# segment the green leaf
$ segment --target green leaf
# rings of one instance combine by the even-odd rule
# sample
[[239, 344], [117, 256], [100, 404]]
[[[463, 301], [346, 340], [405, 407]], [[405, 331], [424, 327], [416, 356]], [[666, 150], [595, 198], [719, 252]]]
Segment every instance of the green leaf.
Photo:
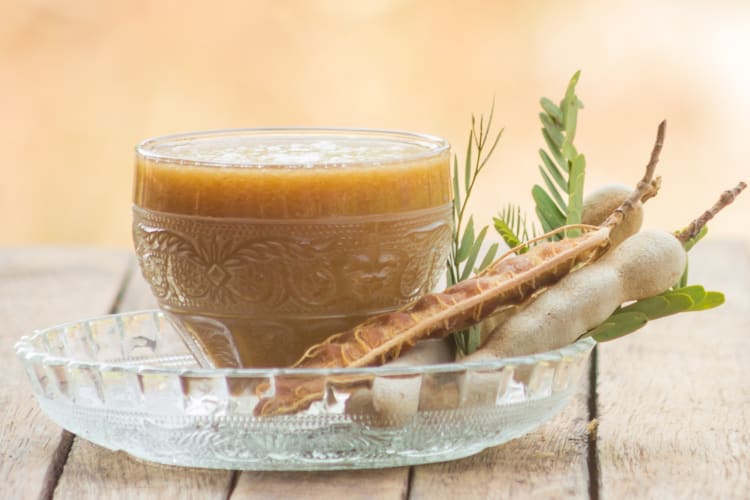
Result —
[[486, 235], [488, 228], [486, 225], [482, 229], [473, 244], [470, 251], [466, 262], [459, 278], [462, 281], [471, 276], [474, 270], [474, 266], [478, 258], [478, 255]]
[[480, 163], [478, 167], [477, 173], [484, 167], [494, 152], [505, 129], [501, 129], [496, 136], [494, 141], [492, 145], [485, 155], [484, 159]]
[[620, 308], [601, 324], [587, 333], [599, 342], [612, 340], [632, 332], [645, 325], [646, 321], [653, 320], [683, 312], [699, 311], [716, 307], [724, 303], [725, 299], [723, 293], [712, 291], [706, 292], [702, 286], [697, 285], [669, 291], [655, 296], [639, 300], [627, 306]]
[[649, 321], [684, 312], [699, 311], [716, 307], [724, 303], [724, 295], [720, 292], [706, 292], [701, 285], [694, 285], [676, 290], [670, 290], [661, 294], [643, 299], [621, 308], [616, 311], [600, 325], [585, 334], [590, 335], [598, 342], [604, 342], [615, 339], [636, 331]]
[[575, 94], [575, 88], [578, 82], [580, 75], [580, 70], [574, 74], [569, 83], [561, 106], [561, 110], [563, 115], [563, 123], [567, 142], [571, 144], [573, 143], [575, 137], [577, 122], [577, 114], [579, 103], [577, 96]]
[[578, 156], [576, 148], [570, 143], [566, 140], [563, 144], [561, 150], [564, 158], [569, 162]]
[[453, 335], [453, 339], [456, 350], [456, 352], [461, 353], [467, 353], [467, 349], [469, 329], [464, 331], [458, 332]]
[[695, 305], [688, 310], [693, 311], [698, 311], [705, 310], [717, 307], [721, 305], [725, 302], [725, 297], [723, 293], [715, 291], [709, 291], [701, 302], [695, 303]]
[[618, 309], [617, 313], [622, 312], [639, 312], [646, 315], [648, 317], [653, 314], [659, 314], [657, 313], [669, 307], [669, 300], [665, 297], [661, 295], [657, 295], [649, 298], [639, 300], [627, 306]]
[[480, 347], [481, 339], [481, 329], [477, 324], [469, 328], [467, 336], [466, 348], [466, 352], [470, 353], [473, 352]]
[[[472, 132], [469, 137], [466, 154], [465, 160], [464, 173], [464, 183], [465, 193], [468, 193], [469, 189], [472, 169], [472, 157], [473, 135], [474, 135], [472, 126]], [[472, 123], [474, 123], [474, 120], [472, 116]]]
[[454, 212], [457, 217], [460, 211], [461, 203], [461, 195], [459, 187], [458, 162], [457, 155], [454, 155], [453, 182], [454, 211]]
[[[532, 189], [532, 197], [536, 203], [536, 207], [542, 223], [546, 226], [545, 229], [548, 232], [565, 225], [565, 216], [555, 204], [546, 192], [539, 186], [536, 185]], [[547, 226], [551, 229], [546, 229]]]
[[542, 135], [549, 150], [556, 163], [563, 172], [568, 173], [568, 164], [561, 151], [556, 146], [553, 140], [550, 136], [546, 129], [542, 129]]
[[[545, 233], [551, 233], [554, 229], [547, 221], [538, 206], [535, 208], [535, 212], [540, 223], [542, 227], [542, 231]], [[558, 234], [551, 235], [549, 240], [557, 240], [561, 239], [562, 235]]]
[[668, 307], [656, 314], [650, 317], [650, 319], [657, 319], [666, 316], [675, 314], [686, 311], [690, 311], [695, 306], [695, 302], [691, 296], [687, 294], [677, 293], [670, 293], [662, 295], [668, 299]]
[[677, 285], [677, 288], [683, 288], [687, 286], [688, 279], [689, 265], [689, 261], [686, 261], [684, 270]]
[[549, 156], [544, 150], [540, 149], [539, 154], [545, 166], [547, 171], [550, 175], [555, 181], [559, 187], [567, 192], [568, 186], [568, 182], [563, 176], [558, 167], [554, 164], [552, 160]]
[[[543, 126], [542, 134], [547, 150], [539, 150], [544, 168], [540, 167], [540, 173], [547, 191], [545, 196], [531, 190], [536, 204], [535, 210], [544, 229], [548, 232], [567, 224], [579, 224], [581, 219], [585, 164], [585, 157], [578, 153], [573, 143], [575, 138], [577, 123], [577, 114], [582, 105], [575, 92], [576, 86], [580, 77], [579, 70], [571, 78], [558, 108], [551, 100], [544, 98], [540, 101], [543, 111], [539, 116]], [[576, 236], [580, 234], [580, 229], [569, 230], [566, 236]], [[537, 191], [544, 191], [541, 187], [535, 186]]]
[[556, 127], [563, 127], [563, 117], [562, 112], [559, 107], [548, 98], [542, 97], [540, 100], [540, 104], [543, 109], [555, 123]]
[[648, 321], [648, 317], [644, 314], [640, 312], [622, 312], [614, 314], [603, 323], [590, 331], [586, 334], [594, 338], [598, 342], [604, 342], [613, 340], [619, 338], [635, 331], [643, 327]]
[[[572, 142], [575, 136], [576, 129], [577, 123], [577, 108], [575, 105], [571, 105], [567, 113], [566, 118], [565, 134], [566, 132], [565, 141], [562, 147], [563, 152], [567, 154], [566, 147], [572, 147]], [[568, 153], [569, 157], [575, 155], [575, 151]]]
[[510, 226], [507, 221], [498, 217], [494, 217], [493, 222], [494, 226], [497, 232], [509, 248], [513, 248], [519, 245], [521, 241], [517, 234], [515, 234]]
[[667, 291], [660, 295], [667, 297], [673, 294], [677, 294], [688, 295], [692, 300], [696, 304], [697, 304], [703, 301], [707, 293], [704, 287], [700, 285], [692, 285], [690, 286], [682, 287]]
[[540, 165], [540, 173], [544, 181], [547, 188], [548, 193], [551, 194], [555, 202], [560, 209], [561, 213], [565, 213], [567, 210], [567, 206], [559, 191], [555, 186], [550, 178]]
[[493, 98], [488, 115], [485, 138], [488, 135], [491, 128], [492, 123], [494, 115], [495, 102], [495, 98], [493, 96]]
[[543, 125], [543, 128], [548, 134], [555, 144], [557, 149], [562, 148], [564, 138], [561, 131], [557, 128], [548, 115], [542, 112], [543, 113], [539, 113], [539, 118]]
[[624, 312], [639, 312], [647, 316], [649, 320], [657, 319], [666, 316], [689, 310], [694, 304], [692, 299], [688, 294], [675, 293], [671, 294], [663, 294], [640, 300], [632, 304], [621, 309], [617, 314]]
[[493, 263], [497, 254], [499, 247], [499, 243], [496, 242], [492, 244], [485, 255], [484, 259], [483, 259], [478, 268], [478, 271], [482, 271], [488, 267], [489, 265]]
[[[567, 214], [565, 224], [580, 224], [582, 219], [583, 200], [583, 196], [585, 172], [585, 159], [584, 155], [578, 155], [571, 163], [569, 180]], [[568, 230], [568, 237], [574, 237], [580, 235], [580, 229]]]
[[696, 236], [687, 241], [683, 246], [684, 246], [686, 252], [690, 251], [697, 243], [705, 237], [708, 231], [708, 226], [704, 225]]
[[457, 280], [455, 274], [454, 267], [452, 264], [451, 260], [449, 259], [447, 263], [446, 280], [447, 286], [451, 286], [457, 283]]
[[467, 224], [462, 236], [461, 241], [456, 257], [456, 262], [460, 263], [466, 260], [468, 257], [474, 242], [474, 225], [473, 216], [470, 216]]
[[[454, 155], [454, 164], [452, 186], [454, 192], [453, 229], [452, 247], [447, 262], [446, 278], [449, 285], [454, 284], [470, 275], [479, 257], [486, 234], [489, 226], [483, 227], [479, 234], [479, 238], [475, 240], [475, 230], [473, 216], [465, 220], [468, 202], [479, 174], [487, 163], [498, 144], [503, 131], [496, 134], [490, 146], [489, 140], [493, 137], [490, 129], [493, 123], [494, 109], [494, 101], [486, 122], [484, 115], [480, 115], [479, 121], [473, 114], [466, 149], [466, 157], [463, 163], [463, 176], [460, 172], [458, 158]], [[478, 345], [478, 337], [467, 330], [453, 335], [456, 346], [461, 353], [467, 354]], [[486, 267], [493, 261], [500, 245], [493, 243], [487, 251], [479, 267]]]
[[[526, 217], [522, 216], [520, 207], [512, 205], [508, 205], [498, 213], [498, 214], [493, 220], [493, 224], [496, 230], [506, 244], [511, 248], [517, 247], [523, 242], [529, 240], [529, 229], [526, 225]], [[527, 252], [529, 247], [522, 247], [516, 252], [519, 254]], [[532, 224], [531, 233], [535, 235], [536, 231]]]

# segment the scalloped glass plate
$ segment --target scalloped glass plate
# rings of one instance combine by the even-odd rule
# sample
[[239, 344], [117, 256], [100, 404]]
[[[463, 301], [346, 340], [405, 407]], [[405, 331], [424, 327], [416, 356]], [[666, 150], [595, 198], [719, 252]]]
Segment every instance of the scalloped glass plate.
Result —
[[[16, 353], [23, 362], [40, 407], [49, 418], [76, 435], [112, 450], [122, 450], [141, 459], [170, 465], [247, 470], [314, 470], [388, 467], [443, 461], [465, 457], [523, 435], [551, 418], [567, 404], [576, 389], [595, 341], [586, 338], [561, 349], [537, 355], [476, 363], [458, 363], [412, 367], [383, 367], [356, 369], [200, 369], [168, 319], [158, 310], [104, 316], [39, 330], [16, 343]], [[260, 399], [273, 397], [276, 386], [293, 380], [319, 382], [324, 389], [321, 397], [304, 410], [290, 415], [255, 416]]]

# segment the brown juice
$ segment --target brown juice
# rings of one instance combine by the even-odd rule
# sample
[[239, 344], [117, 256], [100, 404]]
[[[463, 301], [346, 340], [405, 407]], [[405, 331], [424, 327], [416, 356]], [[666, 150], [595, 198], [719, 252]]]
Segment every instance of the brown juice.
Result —
[[304, 218], [351, 215], [365, 215], [400, 212], [440, 206], [450, 202], [448, 157], [442, 157], [398, 164], [350, 166], [343, 168], [265, 168], [243, 167], [204, 167], [189, 165], [179, 165], [139, 158], [136, 168], [135, 203], [142, 207], [164, 212], [215, 217]]
[[195, 345], [191, 348], [210, 366], [285, 366], [294, 362], [311, 345], [374, 314], [395, 309], [433, 288], [443, 271], [451, 232], [449, 152], [445, 148], [432, 154], [426, 146], [387, 139], [298, 137], [278, 141], [231, 136], [210, 139], [202, 143], [173, 141], [152, 146], [150, 154], [139, 154], [136, 161], [134, 203], [134, 240], [141, 269], [163, 309], [169, 312]]

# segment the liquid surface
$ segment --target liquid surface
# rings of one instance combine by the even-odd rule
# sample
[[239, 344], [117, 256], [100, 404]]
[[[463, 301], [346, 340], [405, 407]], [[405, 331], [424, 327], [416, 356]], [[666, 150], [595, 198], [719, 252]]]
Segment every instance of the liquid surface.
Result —
[[160, 141], [144, 145], [144, 156], [181, 162], [198, 163], [208, 163], [218, 166], [275, 166], [305, 168], [323, 168], [353, 164], [373, 163], [404, 160], [429, 154], [430, 148], [417, 142], [396, 141], [383, 138], [343, 137], [332, 138], [322, 135], [280, 137], [228, 135]]
[[210, 141], [172, 142], [150, 146], [152, 154], [136, 157], [134, 201], [138, 206], [169, 213], [223, 217], [305, 218], [338, 215], [360, 215], [406, 211], [439, 206], [451, 201], [449, 151], [426, 157], [431, 152], [422, 145], [395, 141], [356, 139], [337, 140], [316, 138], [284, 144], [278, 140], [245, 143], [234, 137], [221, 137]]

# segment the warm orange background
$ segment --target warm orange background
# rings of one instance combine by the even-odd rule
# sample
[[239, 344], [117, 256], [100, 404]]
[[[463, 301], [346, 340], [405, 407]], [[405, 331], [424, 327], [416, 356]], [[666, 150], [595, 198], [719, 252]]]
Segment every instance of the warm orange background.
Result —
[[[665, 184], [659, 197], [649, 202], [648, 225], [676, 229], [713, 201], [721, 190], [750, 175], [750, 1], [596, 1], [360, 0], [240, 0], [228, 2], [56, 0], [0, 0], [0, 140], [2, 179], [0, 186], [1, 244], [61, 244], [130, 245], [130, 208], [133, 144], [148, 136], [199, 129], [264, 126], [347, 126], [406, 129], [444, 135], [462, 155], [470, 114], [485, 112], [495, 97], [497, 123], [507, 128], [496, 156], [478, 189], [473, 210], [485, 224], [499, 207], [511, 201], [531, 210], [529, 187], [538, 180], [536, 149], [542, 145], [537, 117], [539, 96], [560, 97], [572, 72], [583, 70], [579, 93], [586, 106], [579, 118], [578, 148], [587, 154], [589, 188], [611, 179], [630, 183], [642, 174], [659, 120], [667, 117], [670, 126], [660, 168]], [[750, 192], [712, 226], [713, 235], [738, 237], [749, 241]]]

